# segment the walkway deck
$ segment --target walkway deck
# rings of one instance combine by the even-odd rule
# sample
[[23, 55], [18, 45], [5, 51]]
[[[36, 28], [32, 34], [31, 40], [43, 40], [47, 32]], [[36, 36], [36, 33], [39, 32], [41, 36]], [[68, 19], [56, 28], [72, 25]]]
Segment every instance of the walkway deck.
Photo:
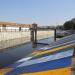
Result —
[[[72, 73], [72, 69], [75, 67], [71, 67], [74, 65], [74, 61], [72, 61], [72, 58], [74, 54], [75, 40], [75, 34], [71, 35], [61, 39], [62, 40], [58, 40], [55, 42], [50, 43], [50, 45], [45, 47], [42, 45], [40, 46], [39, 44], [38, 48], [32, 49], [31, 47], [30, 44], [27, 44], [27, 48], [26, 51], [27, 49], [26, 54], [27, 52], [26, 56], [27, 54], [31, 54], [30, 55], [26, 57], [25, 55], [23, 56], [24, 55], [20, 56], [17, 57], [19, 57], [23, 58], [21, 60], [17, 60], [21, 58], [19, 58], [15, 60], [13, 60], [14, 64], [8, 66], [8, 68], [6, 70], [10, 69], [8, 70], [10, 71], [5, 74], [8, 75], [12, 75], [10, 74], [16, 75], [20, 75], [18, 74], [23, 75], [51, 75], [49, 74], [56, 75], [71, 75]], [[24, 46], [18, 49], [22, 50], [20, 49], [23, 48], [22, 51], [24, 48]], [[10, 52], [6, 52], [6, 53], [10, 53], [12, 55], [9, 50], [8, 51]], [[28, 46], [29, 47], [31, 48], [30, 50], [29, 50]], [[49, 41], [48, 39], [44, 40], [47, 41], [47, 40]], [[16, 49], [15, 52], [13, 53], [16, 53]], [[52, 39], [51, 37], [50, 41]], [[17, 55], [13, 54], [14, 55], [16, 56]], [[18, 51], [17, 53], [19, 53]], [[11, 68], [11, 72], [10, 70]], [[14, 62], [15, 61], [17, 62]]]

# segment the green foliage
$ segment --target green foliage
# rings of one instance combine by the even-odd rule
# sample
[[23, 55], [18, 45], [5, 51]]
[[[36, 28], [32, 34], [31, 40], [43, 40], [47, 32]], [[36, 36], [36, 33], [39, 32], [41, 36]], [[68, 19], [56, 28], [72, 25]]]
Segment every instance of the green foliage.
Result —
[[63, 26], [65, 30], [71, 30], [71, 29], [75, 30], [75, 22], [72, 20], [68, 21], [66, 21]]

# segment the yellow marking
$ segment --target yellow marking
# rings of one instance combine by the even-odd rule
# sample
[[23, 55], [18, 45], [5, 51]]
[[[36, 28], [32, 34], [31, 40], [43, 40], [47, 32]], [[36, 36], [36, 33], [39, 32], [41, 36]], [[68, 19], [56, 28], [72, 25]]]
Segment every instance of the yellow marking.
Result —
[[22, 75], [71, 75], [72, 74], [71, 69], [70, 67], [66, 67], [68, 68], [64, 68], [52, 70], [39, 72], [34, 73], [36, 72], [32, 73], [24, 74], [19, 74]]
[[5, 69], [0, 69], [0, 75], [4, 75], [8, 72], [12, 70], [9, 68], [3, 68]]
[[50, 53], [61, 50], [67, 48], [71, 48], [69, 47], [75, 46], [75, 44], [70, 44], [72, 45], [68, 45], [56, 48], [46, 51], [40, 51], [34, 52], [31, 54], [36, 55], [40, 55], [48, 53]]

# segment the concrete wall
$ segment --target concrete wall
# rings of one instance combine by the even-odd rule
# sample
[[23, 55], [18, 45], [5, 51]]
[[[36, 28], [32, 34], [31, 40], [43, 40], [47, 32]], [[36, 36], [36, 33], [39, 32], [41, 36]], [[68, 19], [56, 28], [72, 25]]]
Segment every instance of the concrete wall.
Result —
[[[0, 32], [0, 49], [2, 49], [6, 48], [11, 47], [22, 44], [30, 41], [30, 32], [29, 31], [27, 32]], [[38, 31], [37, 34], [38, 35], [37, 37], [38, 41], [40, 39], [46, 38], [50, 36], [53, 36], [54, 35], [54, 31]]]

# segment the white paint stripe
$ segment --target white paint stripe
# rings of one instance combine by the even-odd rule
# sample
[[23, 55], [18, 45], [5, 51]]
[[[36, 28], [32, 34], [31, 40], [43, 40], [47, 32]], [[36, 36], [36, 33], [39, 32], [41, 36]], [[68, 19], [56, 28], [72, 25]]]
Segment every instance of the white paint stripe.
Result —
[[[75, 40], [65, 43], [58, 45], [53, 46], [47, 49], [50, 49], [51, 49], [59, 47], [64, 46], [71, 44], [75, 44]], [[45, 51], [46, 49], [42, 50]]]
[[20, 65], [16, 67], [19, 67], [28, 66], [34, 64], [41, 63], [49, 61], [55, 60], [63, 58], [68, 57], [73, 55], [73, 51], [75, 50], [72, 49], [67, 51], [59, 53], [58, 53], [51, 55], [43, 57], [38, 59], [26, 61]]
[[16, 63], [18, 63], [22, 62], [27, 61], [33, 57], [26, 57], [28, 58], [24, 58], [22, 59], [17, 61]]
[[[39, 52], [41, 50], [45, 51], [43, 50], [49, 49], [56, 47], [58, 47], [62, 45], [68, 44], [75, 41], [75, 34], [62, 38], [59, 40], [55, 42], [52, 42], [51, 44], [51, 48], [50, 46], [44, 47], [39, 49]], [[45, 49], [45, 48], [46, 48], [47, 49]]]

